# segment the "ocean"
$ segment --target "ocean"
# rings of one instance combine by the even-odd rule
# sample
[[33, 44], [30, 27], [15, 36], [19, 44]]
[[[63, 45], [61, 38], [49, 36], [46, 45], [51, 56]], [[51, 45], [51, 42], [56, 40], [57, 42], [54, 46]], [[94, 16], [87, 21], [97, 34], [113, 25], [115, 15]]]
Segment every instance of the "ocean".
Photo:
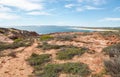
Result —
[[40, 34], [46, 34], [58, 32], [92, 32], [89, 30], [81, 30], [73, 29], [76, 27], [72, 26], [13, 26], [8, 28], [14, 28], [22, 30], [33, 31], [34, 31]]

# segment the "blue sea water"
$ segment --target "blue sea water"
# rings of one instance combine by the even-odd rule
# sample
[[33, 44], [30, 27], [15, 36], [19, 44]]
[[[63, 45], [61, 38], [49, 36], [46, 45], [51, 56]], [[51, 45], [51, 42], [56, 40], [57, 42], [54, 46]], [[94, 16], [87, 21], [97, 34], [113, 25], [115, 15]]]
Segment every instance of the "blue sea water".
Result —
[[71, 29], [75, 27], [70, 26], [14, 26], [10, 28], [14, 28], [22, 30], [34, 31], [40, 34], [45, 34], [59, 32], [91, 32], [88, 30], [79, 30], [73, 29]]

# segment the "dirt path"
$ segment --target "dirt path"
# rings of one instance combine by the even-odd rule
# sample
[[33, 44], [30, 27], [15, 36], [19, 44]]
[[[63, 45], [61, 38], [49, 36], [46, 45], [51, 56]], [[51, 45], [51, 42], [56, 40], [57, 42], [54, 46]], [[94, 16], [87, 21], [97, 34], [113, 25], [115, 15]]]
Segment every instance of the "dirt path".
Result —
[[0, 77], [28, 77], [29, 74], [30, 76], [33, 70], [33, 69], [25, 60], [36, 50], [34, 50], [37, 45], [37, 44], [35, 41], [33, 45], [26, 48], [20, 53], [15, 54], [17, 55], [17, 58], [8, 57], [8, 56], [4, 57], [3, 56], [0, 60]]

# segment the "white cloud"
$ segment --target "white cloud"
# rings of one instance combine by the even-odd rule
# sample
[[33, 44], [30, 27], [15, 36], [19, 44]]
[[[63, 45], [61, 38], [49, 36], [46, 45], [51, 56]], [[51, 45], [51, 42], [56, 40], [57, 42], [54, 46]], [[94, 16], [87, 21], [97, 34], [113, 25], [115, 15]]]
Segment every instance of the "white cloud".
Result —
[[40, 12], [35, 11], [27, 13], [29, 15], [52, 15], [50, 13], [44, 12]]
[[100, 8], [91, 6], [86, 5], [88, 6], [85, 6], [85, 9], [90, 10], [100, 10], [104, 8]]
[[79, 7], [80, 8], [76, 8], [76, 11], [80, 12], [84, 11], [84, 9]]
[[90, 10], [102, 10], [104, 8], [100, 8], [92, 6], [87, 5], [85, 6], [78, 7], [77, 6], [76, 11], [80, 12]]
[[85, 0], [78, 0], [79, 3], [80, 1], [80, 3], [84, 1]]
[[120, 18], [114, 18], [110, 17], [112, 18], [108, 17], [110, 18], [106, 18], [99, 20], [102, 21], [120, 21]]
[[20, 17], [14, 14], [6, 13], [0, 13], [0, 20], [7, 19], [7, 20], [16, 19], [20, 18]]
[[2, 5], [0, 5], [0, 12], [11, 12], [13, 10], [9, 8]]
[[76, 5], [73, 4], [68, 4], [64, 6], [67, 8], [71, 8]]
[[101, 4], [105, 4], [106, 2], [106, 0], [92, 0], [94, 4], [98, 5]]
[[21, 9], [26, 11], [37, 10], [41, 10], [43, 7], [43, 5], [39, 3], [39, 4], [29, 0], [0, 0], [0, 4], [8, 6], [10, 6]]
[[77, 0], [77, 2], [82, 3], [82, 2], [95, 4], [96, 5], [105, 4], [106, 2], [106, 0]]
[[113, 10], [116, 11], [120, 11], [120, 7], [117, 7]]

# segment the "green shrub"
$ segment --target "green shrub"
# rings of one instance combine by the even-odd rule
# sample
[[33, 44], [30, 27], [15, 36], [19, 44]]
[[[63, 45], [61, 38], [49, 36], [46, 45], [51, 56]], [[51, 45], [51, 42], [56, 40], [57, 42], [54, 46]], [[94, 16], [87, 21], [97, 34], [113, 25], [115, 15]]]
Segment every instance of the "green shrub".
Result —
[[66, 73], [71, 74], [69, 73], [74, 74], [76, 74], [81, 76], [85, 76], [89, 74], [90, 72], [90, 71], [87, 65], [83, 63], [64, 63], [63, 66], [63, 72]]
[[[33, 40], [30, 40], [30, 39], [25, 39], [25, 40], [20, 41], [18, 40], [18, 41], [11, 44], [6, 44], [6, 43], [0, 43], [0, 51], [5, 50], [5, 49], [15, 49], [15, 48], [19, 48], [19, 47], [27, 47], [27, 46], [30, 46], [33, 43]], [[19, 41], [19, 42], [18, 42]]]
[[48, 64], [44, 67], [43, 71], [44, 70], [42, 74], [38, 76], [43, 77], [59, 77], [59, 74], [62, 73], [71, 74], [78, 75], [84, 77], [88, 75], [89, 73], [90, 75], [90, 71], [87, 65], [82, 63], [65, 63], [61, 64]]
[[113, 59], [115, 60], [110, 59], [112, 60], [104, 61], [104, 66], [105, 64], [106, 69], [112, 77], [120, 77], [120, 57], [116, 58]]
[[120, 44], [114, 44], [116, 45], [112, 45], [107, 47], [103, 49], [103, 53], [104, 52], [110, 56], [110, 57], [119, 56], [120, 56]]
[[41, 37], [40, 35], [40, 40], [43, 41], [47, 41], [54, 38], [53, 36], [47, 35], [42, 35]]
[[79, 56], [83, 54], [88, 50], [84, 48], [83, 48], [69, 47], [71, 48], [65, 48], [61, 50], [57, 53], [57, 59], [64, 60], [72, 59], [75, 55], [79, 55]]
[[39, 45], [38, 48], [42, 48], [43, 50], [56, 49], [60, 49], [62, 47], [66, 47], [63, 45], [51, 45], [47, 43], [43, 43], [43, 45]]
[[47, 63], [50, 61], [50, 55], [48, 54], [36, 55], [38, 54], [32, 54], [30, 58], [28, 60], [30, 64], [30, 65], [34, 67], [34, 72], [33, 72], [35, 77], [59, 77], [59, 74], [63, 73], [70, 74], [78, 75], [84, 77], [90, 74], [90, 71], [87, 65], [83, 63], [70, 63], [56, 64], [44, 64]]
[[74, 37], [75, 39], [76, 37], [76, 35], [60, 35], [55, 37], [56, 40], [65, 41], [72, 41]]
[[50, 54], [46, 54], [38, 55], [33, 53], [29, 59], [28, 58], [29, 63], [31, 66], [35, 66], [43, 64], [50, 61], [50, 57], [51, 55]]
[[120, 44], [115, 44], [117, 45], [114, 45], [107, 47], [102, 51], [104, 51], [110, 56], [110, 60], [104, 61], [104, 64], [106, 69], [112, 77], [120, 77]]
[[7, 49], [14, 49], [19, 47], [28, 46], [26, 44], [22, 43], [14, 43], [12, 44], [5, 44], [1, 45], [0, 43], [0, 51]]
[[62, 70], [62, 68], [60, 64], [48, 64], [44, 67], [43, 71], [44, 69], [43, 75], [42, 73], [41, 77], [58, 77], [60, 73]]
[[19, 38], [17, 39], [15, 39], [14, 42], [16, 43], [22, 41], [24, 39]]

